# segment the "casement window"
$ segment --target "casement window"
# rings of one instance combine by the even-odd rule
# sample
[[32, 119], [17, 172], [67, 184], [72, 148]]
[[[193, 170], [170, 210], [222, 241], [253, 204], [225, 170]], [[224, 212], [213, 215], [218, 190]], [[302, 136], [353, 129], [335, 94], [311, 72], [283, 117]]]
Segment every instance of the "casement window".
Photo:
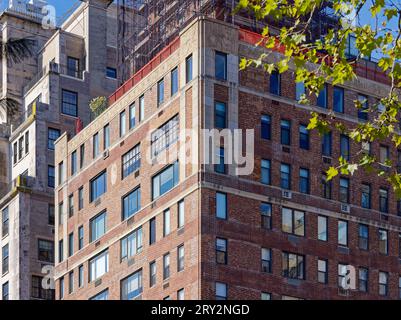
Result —
[[122, 215], [123, 220], [125, 220], [134, 215], [140, 210], [141, 206], [141, 191], [140, 187], [137, 187], [127, 195], [123, 197], [122, 203], [123, 207], [123, 217]]
[[272, 271], [272, 254], [271, 249], [263, 248], [261, 250], [261, 268], [262, 272], [267, 273], [271, 273]]
[[216, 51], [215, 54], [215, 75], [216, 79], [224, 81], [227, 80], [227, 54], [222, 52]]
[[369, 246], [369, 229], [368, 225], [360, 224], [358, 226], [358, 241], [359, 249], [364, 250], [368, 250]]
[[305, 213], [301, 211], [294, 210], [287, 208], [282, 208], [282, 230], [283, 232], [292, 234], [300, 236], [304, 236], [305, 234]]
[[97, 255], [89, 261], [89, 281], [92, 282], [100, 278], [105, 274], [108, 272], [109, 266], [109, 255], [108, 250], [105, 251]]
[[219, 264], [227, 264], [227, 240], [222, 238], [216, 238], [216, 248], [215, 246], [216, 254], [216, 262]]
[[106, 233], [106, 224], [107, 212], [105, 211], [92, 218], [89, 222], [90, 228], [90, 242], [93, 242], [97, 240], [101, 237]]
[[120, 242], [121, 246], [121, 259], [122, 261], [130, 258], [141, 252], [142, 252], [143, 244], [143, 240], [142, 227], [139, 227], [139, 228], [135, 230], [128, 235], [123, 238]]
[[344, 113], [344, 89], [339, 87], [336, 87], [336, 85], [333, 89], [333, 109], [335, 112]]
[[100, 174], [91, 180], [90, 181], [90, 202], [94, 201], [107, 192], [107, 172], [105, 171]]
[[163, 151], [171, 146], [178, 141], [179, 135], [179, 115], [177, 115], [172, 118], [166, 122], [151, 134], [151, 153], [152, 157], [156, 157]]
[[305, 279], [305, 257], [302, 255], [294, 254], [296, 253], [283, 252], [282, 255], [282, 275], [287, 278], [295, 279], [299, 279], [301, 280]]
[[159, 173], [152, 177], [152, 201], [159, 197], [163, 195], [172, 189], [178, 184], [179, 180], [179, 165], [177, 160], [174, 164], [170, 165], [164, 169]]
[[54, 263], [54, 245], [53, 241], [51, 241], [39, 239], [38, 242], [38, 260], [43, 261]]
[[131, 300], [135, 298], [141, 294], [143, 290], [142, 272], [142, 268], [125, 279], [121, 281], [121, 300]]
[[141, 159], [140, 144], [138, 144], [135, 146], [130, 150], [122, 156], [122, 175], [123, 179], [139, 169], [141, 165]]
[[260, 206], [261, 220], [261, 227], [268, 230], [272, 228], [272, 206], [270, 203], [266, 203], [262, 202]]
[[328, 241], [328, 218], [324, 216], [320, 216], [319, 214], [318, 219], [318, 240], [323, 241]]
[[78, 116], [78, 93], [63, 89], [62, 92], [62, 113], [68, 115], [76, 117]]

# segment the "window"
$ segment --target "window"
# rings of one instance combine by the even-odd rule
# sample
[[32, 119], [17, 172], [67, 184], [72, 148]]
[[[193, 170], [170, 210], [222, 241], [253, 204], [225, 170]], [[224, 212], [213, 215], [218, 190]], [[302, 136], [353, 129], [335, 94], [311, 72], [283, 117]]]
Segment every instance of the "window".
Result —
[[325, 156], [331, 156], [332, 144], [332, 133], [330, 132], [326, 133], [324, 133], [322, 137], [322, 155]]
[[347, 221], [339, 220], [338, 223], [338, 244], [343, 246], [347, 246], [348, 244], [348, 223]]
[[29, 131], [25, 132], [24, 138], [25, 142], [25, 153], [26, 155], [29, 151]]
[[139, 227], [139, 228], [135, 230], [125, 237], [120, 241], [121, 247], [121, 260], [129, 259], [130, 258], [141, 252], [143, 247], [143, 242], [142, 227]]
[[38, 242], [38, 260], [43, 261], [54, 263], [54, 246], [53, 241], [51, 241], [39, 239]]
[[48, 224], [50, 225], [54, 225], [55, 221], [55, 210], [54, 205], [50, 204], [48, 204]]
[[141, 191], [140, 186], [132, 191], [127, 195], [123, 198], [123, 220], [125, 220], [134, 215], [140, 210], [141, 206]]
[[324, 260], [318, 259], [318, 282], [320, 283], [327, 284], [328, 280], [328, 264], [327, 260]]
[[106, 77], [114, 79], [117, 79], [117, 70], [115, 68], [107, 67], [106, 70]]
[[381, 212], [388, 213], [388, 190], [380, 188], [379, 191], [379, 209]]
[[129, 110], [129, 129], [131, 129], [135, 127], [136, 123], [136, 108], [135, 103], [134, 103], [130, 105]]
[[215, 56], [215, 77], [220, 80], [224, 80], [223, 81], [227, 80], [227, 54], [225, 53], [220, 52], [216, 51]]
[[83, 209], [84, 203], [83, 186], [81, 186], [78, 191], [78, 208], [79, 210]]
[[44, 289], [42, 285], [43, 277], [37, 276], [32, 276], [31, 281], [31, 297], [35, 299], [48, 300], [54, 300], [55, 296], [55, 294], [54, 290], [50, 289]]
[[264, 139], [270, 140], [271, 138], [271, 116], [269, 115], [262, 115], [261, 118], [261, 138]]
[[80, 168], [82, 169], [84, 165], [85, 155], [85, 146], [83, 143], [80, 147]]
[[296, 97], [295, 97], [297, 101], [301, 100], [302, 96], [302, 95], [306, 94], [305, 86], [304, 82], [296, 82], [296, 88], [295, 86]]
[[103, 129], [103, 149], [106, 150], [110, 145], [110, 128], [109, 124], [106, 124]]
[[338, 287], [341, 288], [345, 288], [347, 283], [346, 282], [346, 278], [348, 271], [348, 266], [344, 264], [338, 264]]
[[184, 200], [182, 200], [178, 202], [178, 221], [177, 225], [178, 229], [183, 227], [185, 222], [185, 204]]
[[156, 262], [154, 261], [150, 263], [149, 268], [150, 271], [149, 272], [150, 275], [149, 286], [152, 287], [156, 284], [157, 274], [156, 266]]
[[379, 295], [383, 296], [387, 296], [388, 294], [388, 273], [386, 272], [381, 272], [380, 270], [379, 275]]
[[54, 188], [55, 186], [55, 170], [54, 166], [48, 165], [48, 187]]
[[63, 239], [59, 240], [58, 245], [59, 259], [59, 263], [61, 263], [64, 259], [64, 249], [63, 240], [61, 240]]
[[143, 289], [142, 278], [142, 269], [140, 269], [125, 279], [121, 281], [121, 299], [124, 300], [131, 300], [138, 296], [142, 293]]
[[78, 250], [81, 250], [83, 248], [84, 244], [84, 227], [82, 226], [81, 225], [78, 229]]
[[7, 243], [2, 249], [2, 273], [3, 275], [9, 271], [9, 246]]
[[222, 147], [217, 147], [216, 150], [216, 157], [218, 161], [219, 162], [214, 165], [215, 171], [215, 172], [219, 173], [224, 174], [226, 173], [225, 156], [225, 149]]
[[361, 206], [364, 208], [370, 209], [371, 207], [371, 186], [368, 184], [362, 184], [361, 189]]
[[319, 93], [319, 94], [317, 98], [317, 104], [318, 106], [323, 108], [327, 108], [327, 84], [325, 84]]
[[68, 211], [69, 217], [72, 217], [74, 213], [74, 201], [73, 194], [71, 194], [68, 198]]
[[2, 285], [2, 299], [3, 301], [8, 300], [9, 300], [9, 282], [7, 282]]
[[64, 181], [65, 177], [64, 176], [64, 165], [63, 161], [59, 163], [58, 168], [58, 184], [61, 185]]
[[165, 280], [169, 278], [170, 276], [170, 254], [168, 253], [163, 256], [163, 280]]
[[318, 240], [323, 241], [327, 241], [328, 239], [328, 218], [324, 216], [318, 216]]
[[290, 209], [286, 208], [282, 208], [282, 231], [286, 233], [295, 234], [293, 235], [304, 236], [305, 234], [305, 225], [304, 212]]
[[182, 245], [178, 247], [177, 252], [177, 272], [183, 271], [184, 270], [185, 262], [185, 252], [184, 245]]
[[191, 55], [186, 58], [186, 83], [190, 82], [192, 80], [193, 76], [192, 55]]
[[344, 203], [349, 203], [349, 180], [346, 178], [340, 178], [340, 193], [339, 195], [340, 199], [339, 200]]
[[62, 89], [62, 113], [68, 115], [76, 117], [78, 116], [78, 94], [75, 92], [70, 91]]
[[157, 83], [157, 100], [158, 106], [162, 104], [164, 101], [164, 78]]
[[260, 206], [261, 216], [261, 224], [262, 228], [267, 229], [271, 229], [272, 227], [272, 206], [270, 203], [266, 203], [262, 202]]
[[64, 221], [64, 217], [63, 202], [61, 202], [58, 207], [58, 213], [59, 225], [62, 225]]
[[125, 178], [140, 168], [141, 162], [140, 144], [138, 144], [135, 146], [130, 150], [122, 156], [122, 173], [123, 179]]
[[262, 272], [267, 273], [271, 273], [272, 271], [272, 256], [271, 249], [262, 248], [261, 251], [261, 268]]
[[119, 118], [119, 133], [120, 137], [124, 136], [126, 132], [126, 116], [125, 111], [124, 111], [120, 113]]
[[106, 233], [106, 220], [107, 214], [106, 212], [102, 212], [90, 220], [90, 242], [96, 241]]
[[281, 83], [281, 77], [278, 71], [275, 70], [270, 74], [270, 78], [269, 91], [271, 94], [280, 95], [281, 93], [281, 86], [280, 81]]
[[368, 120], [368, 99], [366, 96], [359, 94], [358, 95], [358, 100], [361, 105], [361, 107], [362, 108], [358, 109], [358, 118], [362, 120]]
[[178, 69], [176, 66], [171, 72], [171, 96], [178, 92]]
[[64, 298], [64, 277], [62, 277], [60, 278], [59, 287], [59, 298], [62, 299]]
[[271, 300], [271, 294], [266, 292], [261, 292], [261, 300]]
[[107, 190], [107, 172], [105, 171], [99, 175], [94, 178], [90, 181], [90, 202], [92, 202], [97, 199], [104, 194]]
[[72, 77], [79, 78], [79, 59], [72, 57], [67, 57], [67, 75]]
[[152, 200], [153, 200], [163, 195], [169, 191], [177, 185], [179, 181], [179, 168], [178, 161], [173, 164], [169, 166], [159, 173], [152, 178]]
[[369, 230], [368, 226], [363, 224], [359, 224], [358, 229], [359, 241], [358, 239], [359, 244], [359, 248], [363, 250], [368, 250], [369, 244]]
[[2, 237], [4, 237], [9, 234], [9, 209], [10, 208], [6, 207], [2, 210]]
[[305, 278], [304, 274], [305, 270], [305, 260], [303, 255], [294, 254], [294, 253], [283, 252], [282, 255], [282, 275], [287, 278], [295, 279], [299, 279], [303, 280]]
[[269, 185], [271, 184], [271, 164], [270, 160], [264, 159], [262, 159], [261, 162], [261, 183]]
[[184, 289], [181, 289], [177, 291], [177, 300], [185, 300], [185, 293]]
[[105, 301], [109, 299], [109, 291], [110, 290], [106, 289], [104, 290], [98, 294], [90, 298], [89, 300], [100, 301]]
[[331, 199], [332, 187], [332, 181], [327, 181], [327, 176], [324, 172], [322, 175], [322, 196], [327, 199]]
[[151, 245], [156, 242], [156, 218], [151, 218], [149, 222], [149, 244]]
[[177, 141], [179, 136], [179, 117], [180, 116], [176, 115], [161, 126], [151, 134], [151, 151], [152, 157], [158, 156], [163, 150], [167, 149]]
[[21, 137], [18, 141], [18, 160], [21, 160], [23, 155], [23, 137]]
[[215, 285], [215, 299], [218, 300], [227, 300], [227, 284], [219, 282], [216, 282]]
[[139, 120], [140, 122], [144, 120], [145, 116], [145, 102], [144, 95], [142, 95], [139, 99]]
[[334, 87], [333, 90], [333, 109], [335, 112], [344, 113], [344, 89], [339, 87]]
[[164, 237], [170, 234], [171, 230], [170, 215], [170, 210], [168, 209], [163, 212], [163, 235]]
[[71, 155], [71, 175], [74, 175], [77, 171], [77, 152], [75, 151], [73, 151]]
[[286, 189], [291, 189], [291, 180], [290, 165], [286, 164], [281, 164], [280, 169], [280, 179], [281, 183], [280, 184], [281, 188]]
[[16, 164], [18, 161], [18, 157], [17, 155], [18, 151], [17, 142], [15, 142], [13, 146], [13, 164]]
[[380, 147], [380, 151], [379, 158], [381, 164], [385, 166], [387, 166], [387, 164], [390, 159], [389, 147], [381, 145]]
[[224, 193], [216, 192], [216, 217], [222, 219], [227, 219], [227, 195]]
[[302, 149], [309, 150], [309, 130], [308, 130], [306, 125], [300, 125], [299, 128], [299, 147]]
[[304, 168], [300, 168], [299, 173], [299, 191], [302, 193], [309, 194], [310, 190], [309, 175], [309, 170]]
[[287, 120], [281, 120], [281, 144], [286, 145], [290, 145], [291, 141], [291, 122]]
[[69, 294], [71, 294], [74, 290], [74, 274], [72, 270], [69, 274]]
[[108, 272], [109, 265], [109, 261], [108, 263], [109, 257], [108, 250], [105, 251], [99, 254], [90, 260], [89, 261], [89, 278], [90, 282], [92, 282], [98, 279]]
[[70, 233], [68, 237], [68, 256], [71, 257], [73, 255], [74, 251], [74, 234], [72, 233]]
[[348, 161], [350, 160], [350, 150], [349, 137], [344, 135], [341, 135], [340, 138], [340, 155], [345, 159]]
[[222, 238], [216, 238], [216, 261], [219, 264], [227, 264], [227, 240]]
[[227, 115], [226, 104], [223, 102], [215, 102], [215, 127], [220, 129], [228, 127], [227, 126]]
[[95, 135], [94, 134], [92, 139], [93, 147], [93, 158], [96, 158], [99, 153], [100, 150], [99, 145], [99, 134], [97, 133]]
[[368, 269], [364, 268], [359, 268], [358, 273], [359, 291], [364, 292], [368, 292]]
[[387, 230], [379, 229], [379, 253], [387, 255], [388, 253], [388, 234]]

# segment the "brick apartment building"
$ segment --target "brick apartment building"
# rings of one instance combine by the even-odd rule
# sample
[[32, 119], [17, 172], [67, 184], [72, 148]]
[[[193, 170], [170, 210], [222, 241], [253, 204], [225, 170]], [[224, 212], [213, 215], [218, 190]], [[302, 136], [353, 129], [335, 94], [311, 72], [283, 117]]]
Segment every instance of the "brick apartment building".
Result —
[[[165, 48], [109, 98], [110, 107], [76, 136], [63, 135], [56, 141], [56, 240], [56, 299], [396, 299], [400, 297], [401, 209], [389, 185], [379, 178], [358, 172], [353, 176], [339, 177], [327, 184], [323, 172], [341, 156], [351, 156], [361, 150], [398, 162], [401, 153], [385, 143], [358, 146], [336, 131], [322, 137], [306, 130], [311, 110], [327, 115], [332, 112], [339, 121], [350, 127], [374, 115], [358, 112], [352, 102], [358, 98], [372, 104], [388, 90], [387, 79], [374, 70], [374, 63], [359, 64], [356, 79], [340, 87], [326, 86], [317, 99], [313, 97], [311, 105], [299, 105], [296, 100], [305, 88], [295, 83], [293, 72], [268, 75], [260, 69], [249, 68], [239, 72], [239, 57], [256, 57], [261, 49], [255, 49], [257, 34], [218, 20], [201, 17], [195, 19]], [[203, 164], [202, 160], [209, 156], [201, 129], [255, 129], [254, 169], [252, 174], [237, 176], [235, 164], [223, 164], [229, 150], [222, 148], [221, 139], [214, 140], [210, 153], [220, 159], [217, 164]], [[355, 288], [349, 291], [339, 287], [348, 266], [355, 271]], [[188, 140], [179, 136], [183, 129], [195, 130]], [[189, 140], [189, 148], [183, 148], [184, 142]]]
[[10, 1], [10, 5], [0, 14], [1, 36], [3, 41], [13, 38], [29, 37], [37, 42], [34, 56], [19, 63], [10, 65], [4, 58], [1, 62], [1, 98], [10, 97], [19, 102], [19, 109], [16, 116], [10, 117], [2, 105], [0, 109], [0, 248], [1, 252], [0, 269], [0, 300], [54, 299], [54, 291], [42, 286], [42, 279], [46, 276], [51, 277], [51, 268], [54, 263], [54, 183], [55, 179], [54, 156], [54, 142], [64, 131], [72, 135], [76, 132], [77, 124], [87, 125], [91, 119], [91, 112], [88, 106], [90, 99], [102, 95], [108, 95], [117, 89], [116, 68], [116, 40], [114, 36], [117, 28], [116, 7], [109, 6], [109, 1], [95, 0], [77, 2], [70, 11], [70, 15], [61, 21], [56, 29], [44, 28], [42, 8], [47, 2], [39, 0], [28, 1]]

